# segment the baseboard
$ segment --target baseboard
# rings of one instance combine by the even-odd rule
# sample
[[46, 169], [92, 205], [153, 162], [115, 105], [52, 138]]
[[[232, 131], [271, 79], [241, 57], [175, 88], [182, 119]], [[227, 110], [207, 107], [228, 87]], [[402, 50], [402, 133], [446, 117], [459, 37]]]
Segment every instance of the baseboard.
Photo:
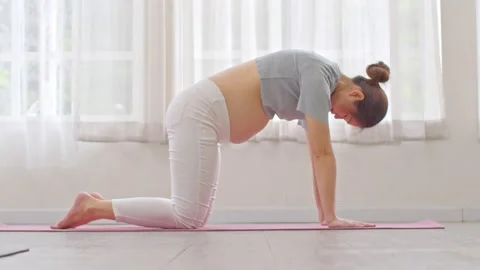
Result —
[[464, 221], [469, 222], [480, 222], [480, 208], [465, 208], [463, 212], [463, 217]]
[[[425, 208], [423, 209], [348, 209], [338, 210], [338, 215], [345, 218], [362, 220], [369, 222], [409, 222], [427, 219], [431, 219], [441, 222], [461, 222], [468, 221], [473, 222], [480, 221], [480, 209], [444, 208]], [[317, 214], [315, 209], [290, 209], [214, 209], [212, 215], [209, 220], [209, 224], [222, 223], [301, 223], [318, 222]], [[66, 210], [4, 210], [0, 209], [0, 223], [9, 224], [28, 224], [44, 225], [53, 224], [65, 214]], [[98, 221], [93, 224], [115, 224], [111, 221]]]

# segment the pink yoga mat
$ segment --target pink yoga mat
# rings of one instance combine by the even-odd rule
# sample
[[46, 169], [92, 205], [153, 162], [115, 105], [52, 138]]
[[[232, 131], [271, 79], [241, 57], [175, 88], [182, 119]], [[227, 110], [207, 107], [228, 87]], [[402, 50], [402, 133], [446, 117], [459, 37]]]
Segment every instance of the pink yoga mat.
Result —
[[255, 231], [278, 230], [361, 230], [384, 229], [444, 229], [444, 226], [434, 221], [429, 220], [419, 221], [421, 222], [390, 224], [382, 223], [376, 224], [376, 227], [364, 228], [344, 228], [340, 229], [336, 228], [329, 228], [325, 226], [322, 226], [317, 223], [304, 223], [294, 224], [290, 223], [278, 224], [210, 224], [198, 229], [167, 229], [149, 228], [127, 225], [87, 225], [75, 228], [76, 229], [58, 230], [54, 230], [47, 226], [25, 225], [0, 225], [0, 232], [137, 232], [166, 231], [170, 232], [175, 231]]

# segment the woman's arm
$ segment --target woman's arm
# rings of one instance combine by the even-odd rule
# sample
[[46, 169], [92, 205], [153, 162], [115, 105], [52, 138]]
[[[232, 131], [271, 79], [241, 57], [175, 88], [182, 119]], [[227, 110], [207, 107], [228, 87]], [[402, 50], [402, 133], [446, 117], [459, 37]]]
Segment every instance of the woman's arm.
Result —
[[325, 220], [324, 221], [328, 223], [337, 218], [336, 217], [335, 210], [336, 166], [334, 154], [330, 142], [330, 135], [328, 125], [306, 115], [305, 118], [307, 134], [307, 139], [311, 158], [312, 168], [314, 175], [314, 185], [317, 203], [317, 207], [319, 207]]
[[317, 200], [318, 200], [316, 205], [320, 207], [319, 212], [322, 218], [321, 222], [327, 224], [337, 219], [335, 202], [336, 196], [336, 166], [335, 157], [332, 155], [326, 155], [322, 156], [316, 155], [312, 155], [315, 170], [314, 187], [316, 192]]
[[375, 226], [371, 224], [338, 219], [336, 213], [335, 201], [336, 189], [336, 161], [331, 144], [328, 124], [322, 122], [305, 114], [307, 136], [308, 144], [312, 162], [315, 183], [314, 186], [317, 193], [318, 191], [318, 200], [317, 204], [321, 209], [326, 222], [329, 226], [342, 227]]
[[325, 217], [323, 213], [323, 210], [319, 194], [318, 189], [318, 187], [316, 179], [315, 167], [313, 159], [311, 157], [311, 163], [313, 175], [313, 187], [314, 195], [318, 213], [319, 220], [321, 224], [324, 224], [325, 220]]

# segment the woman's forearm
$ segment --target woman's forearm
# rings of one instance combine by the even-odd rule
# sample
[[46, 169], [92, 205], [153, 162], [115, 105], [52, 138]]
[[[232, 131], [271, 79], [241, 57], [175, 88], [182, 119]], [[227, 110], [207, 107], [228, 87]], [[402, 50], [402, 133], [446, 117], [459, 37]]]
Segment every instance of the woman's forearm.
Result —
[[315, 201], [317, 206], [317, 210], [320, 223], [324, 223], [325, 221], [325, 216], [323, 212], [323, 207], [321, 201], [320, 195], [319, 195], [317, 182], [315, 176], [313, 179], [314, 185]]
[[336, 179], [336, 163], [334, 155], [323, 155], [314, 157], [314, 165], [315, 183], [316, 193], [318, 193], [319, 201], [316, 205], [320, 204], [323, 211], [322, 212], [326, 222], [328, 223], [336, 218], [335, 205]]
[[311, 163], [313, 175], [313, 188], [315, 200], [316, 205], [318, 213], [320, 223], [322, 223], [325, 221], [325, 217], [323, 213], [323, 209], [319, 193], [318, 188], [316, 177], [316, 174], [315, 163], [313, 159], [311, 159]]

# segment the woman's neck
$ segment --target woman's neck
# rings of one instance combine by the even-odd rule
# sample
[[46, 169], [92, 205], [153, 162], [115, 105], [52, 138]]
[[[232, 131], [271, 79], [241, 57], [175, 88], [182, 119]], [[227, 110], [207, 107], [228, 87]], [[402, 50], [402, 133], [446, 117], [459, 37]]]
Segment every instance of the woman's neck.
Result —
[[353, 82], [351, 79], [343, 74], [341, 74], [338, 82], [336, 87], [334, 91], [342, 91], [342, 90], [350, 88], [352, 86]]

